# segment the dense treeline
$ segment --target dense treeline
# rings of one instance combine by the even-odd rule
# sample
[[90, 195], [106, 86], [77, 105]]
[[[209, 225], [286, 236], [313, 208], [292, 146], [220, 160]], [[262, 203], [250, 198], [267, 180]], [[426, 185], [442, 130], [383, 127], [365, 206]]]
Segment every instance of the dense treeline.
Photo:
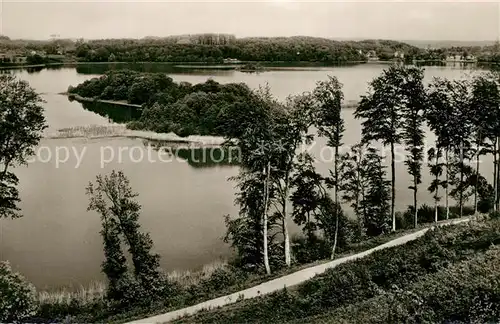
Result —
[[[499, 210], [499, 170], [500, 80], [496, 74], [481, 75], [471, 80], [450, 81], [436, 78], [429, 86], [423, 86], [423, 69], [393, 64], [370, 83], [370, 91], [362, 96], [354, 116], [362, 121], [362, 141], [347, 153], [339, 154], [344, 128], [340, 112], [343, 98], [342, 86], [335, 77], [319, 83], [313, 92], [290, 98], [284, 103], [277, 102], [266, 90], [260, 94], [261, 104], [252, 106], [252, 115], [261, 116], [255, 123], [249, 117], [226, 127], [234, 132], [228, 137], [237, 139], [243, 153], [240, 174], [236, 179], [240, 190], [237, 200], [241, 213], [236, 217], [227, 217], [228, 234], [226, 238], [237, 251], [236, 265], [246, 268], [268, 272], [289, 265], [291, 259], [312, 261], [319, 258], [334, 257], [336, 248], [370, 237], [396, 231], [403, 226], [417, 227], [419, 223], [464, 216], [468, 212], [467, 203], [472, 204], [472, 212]], [[413, 193], [413, 203], [404, 214], [396, 211], [396, 153], [400, 145], [405, 150], [404, 162], [411, 177], [408, 187]], [[299, 144], [309, 142], [315, 135], [325, 137], [334, 154], [329, 175], [319, 174], [314, 167], [314, 157], [299, 150]], [[428, 190], [432, 193], [435, 201], [434, 207], [419, 205], [423, 164], [428, 162], [433, 180]], [[485, 153], [493, 156], [494, 181], [490, 184], [481, 173], [479, 160]], [[428, 155], [430, 161], [424, 161], [424, 125], [428, 125], [438, 138]], [[302, 227], [304, 236], [290, 247], [287, 225], [290, 221]], [[390, 168], [388, 173], [379, 145], [390, 147]], [[350, 204], [356, 218], [347, 218], [340, 206]], [[458, 204], [454, 208], [450, 205], [451, 198]], [[444, 208], [438, 203], [444, 195]], [[309, 133], [316, 128], [317, 134]]]
[[237, 38], [233, 35], [208, 33], [206, 34], [182, 35], [163, 37], [147, 37], [140, 39], [119, 39], [79, 40], [59, 39], [42, 41], [20, 40], [12, 40], [4, 36], [0, 40], [0, 52], [10, 52], [27, 55], [31, 51], [43, 52], [48, 55], [59, 54], [85, 62], [189, 62], [222, 63], [224, 59], [231, 58], [247, 61], [272, 61], [305, 62], [310, 61], [328, 63], [338, 63], [350, 61], [366, 61], [366, 55], [372, 52], [381, 60], [393, 60], [397, 51], [398, 56], [404, 55], [404, 60], [410, 62], [415, 59], [421, 61], [444, 61], [450, 55], [465, 60], [472, 60], [476, 58], [480, 62], [499, 62], [499, 43], [489, 46], [456, 46], [424, 49], [401, 42], [388, 40], [338, 41], [329, 39], [303, 36], [266, 38], [262, 37], [246, 38]]
[[392, 58], [396, 50], [403, 53], [418, 52], [417, 48], [400, 42], [384, 40], [368, 41], [336, 41], [327, 39], [310, 37], [276, 37], [274, 38], [246, 38], [229, 40], [225, 42], [203, 41], [197, 41], [187, 44], [180, 44], [174, 39], [112, 40], [99, 40], [76, 44], [76, 56], [83, 61], [106, 62], [110, 61], [131, 62], [216, 62], [220, 63], [227, 58], [232, 58], [244, 61], [285, 61], [289, 62], [310, 61], [330, 63], [336, 63], [352, 61], [366, 61], [366, 52], [373, 50], [379, 53], [385, 53]]
[[211, 80], [194, 85], [184, 82], [176, 83], [169, 77], [162, 73], [147, 74], [130, 71], [115, 71], [106, 73], [103, 77], [88, 80], [74, 88], [70, 87], [67, 92], [89, 98], [120, 101], [124, 100], [132, 104], [144, 105], [140, 119], [128, 125], [132, 128], [148, 130], [165, 133], [173, 132], [181, 136], [196, 134], [205, 135], [224, 135], [226, 119], [235, 117], [231, 115], [239, 109], [246, 110], [251, 103], [254, 95], [246, 85], [232, 83], [223, 85]]

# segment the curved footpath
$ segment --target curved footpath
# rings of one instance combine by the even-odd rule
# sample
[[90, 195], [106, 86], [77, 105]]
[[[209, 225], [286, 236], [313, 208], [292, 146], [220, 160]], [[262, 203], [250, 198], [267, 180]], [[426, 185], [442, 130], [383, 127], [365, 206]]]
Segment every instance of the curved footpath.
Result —
[[471, 218], [464, 218], [447, 221], [443, 221], [438, 224], [398, 238], [363, 252], [349, 256], [340, 258], [329, 262], [301, 270], [284, 276], [235, 293], [210, 300], [188, 307], [163, 314], [143, 319], [130, 322], [125, 324], [144, 324], [165, 323], [179, 318], [185, 316], [194, 314], [202, 310], [211, 309], [231, 304], [244, 299], [249, 299], [268, 294], [282, 289], [285, 287], [290, 287], [299, 284], [312, 278], [315, 276], [324, 272], [328, 269], [333, 268], [340, 264], [366, 256], [376, 251], [395, 246], [404, 244], [420, 237], [426, 233], [431, 228], [438, 226], [461, 223], [466, 222], [471, 220]]

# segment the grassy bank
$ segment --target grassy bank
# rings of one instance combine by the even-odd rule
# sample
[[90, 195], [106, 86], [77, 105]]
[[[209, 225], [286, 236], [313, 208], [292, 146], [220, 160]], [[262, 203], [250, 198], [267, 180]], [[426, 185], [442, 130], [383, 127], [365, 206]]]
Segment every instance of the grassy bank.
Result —
[[[399, 290], [416, 284], [447, 269], [452, 269], [476, 255], [484, 255], [491, 245], [500, 243], [500, 221], [496, 220], [474, 222], [469, 225], [458, 225], [432, 230], [422, 237], [405, 245], [378, 251], [362, 259], [346, 263], [328, 271], [324, 274], [292, 289], [278, 292], [268, 296], [242, 302], [223, 308], [180, 320], [180, 323], [259, 323], [265, 318], [267, 322], [283, 323], [295, 320], [299, 323], [309, 323], [306, 319], [339, 309], [352, 304], [362, 303], [368, 300], [389, 294], [397, 294]], [[347, 320], [354, 314], [339, 310]], [[354, 317], [352, 323], [361, 323], [363, 317]], [[328, 316], [328, 323], [341, 323], [332, 318]], [[419, 296], [427, 302], [432, 305], [432, 300], [425, 300], [425, 296]], [[442, 318], [447, 319], [448, 313], [443, 312]], [[378, 314], [378, 307], [371, 310]], [[389, 323], [382, 321], [370, 321], [380, 323]], [[487, 298], [500, 296], [493, 294]], [[500, 272], [496, 279], [500, 281]], [[497, 270], [500, 264], [496, 264]], [[462, 282], [462, 286], [468, 284]]]
[[[130, 309], [112, 310], [106, 308], [106, 304], [104, 299], [106, 288], [104, 283], [95, 283], [88, 287], [84, 287], [74, 292], [65, 290], [39, 293], [40, 309], [37, 315], [33, 318], [31, 322], [43, 322], [68, 320], [72, 322], [123, 322], [155, 315], [196, 304], [203, 301], [222, 296], [255, 286], [264, 282], [316, 265], [331, 261], [332, 260], [320, 260], [313, 263], [303, 264], [296, 264], [289, 268], [281, 269], [269, 275], [254, 273], [247, 273], [232, 267], [227, 262], [218, 262], [206, 266], [200, 271], [193, 272], [189, 271], [177, 271], [166, 274], [170, 282], [176, 286], [177, 294], [170, 300], [160, 301], [147, 307], [135, 307]], [[396, 238], [421, 229], [426, 226], [422, 226], [416, 229], [403, 230], [387, 235], [373, 238], [349, 246], [339, 251], [335, 258], [340, 258], [367, 250]]]

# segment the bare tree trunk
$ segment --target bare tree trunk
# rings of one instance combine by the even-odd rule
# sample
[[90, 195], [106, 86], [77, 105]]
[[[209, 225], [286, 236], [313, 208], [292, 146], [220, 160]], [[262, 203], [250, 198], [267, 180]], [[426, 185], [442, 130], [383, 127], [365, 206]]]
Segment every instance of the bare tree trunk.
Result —
[[337, 245], [338, 237], [339, 215], [339, 208], [340, 210], [339, 201], [339, 186], [338, 165], [338, 146], [336, 146], [335, 149], [335, 159], [334, 164], [335, 180], [335, 184], [334, 188], [335, 192], [335, 215], [336, 221], [333, 246], [332, 245], [331, 259], [333, 259], [335, 254]]
[[414, 179], [414, 186], [415, 186], [413, 194], [414, 209], [414, 225], [416, 229], [418, 225], [418, 218], [417, 193], [417, 181], [415, 176]]
[[448, 221], [450, 212], [449, 203], [449, 152], [447, 147], [445, 152], [446, 174], [446, 179], [445, 196], [446, 214], [446, 218]]
[[289, 234], [286, 221], [287, 220], [283, 219], [283, 230], [284, 240], [285, 260], [286, 266], [290, 267], [291, 265], [291, 258], [290, 245], [290, 241]]
[[268, 211], [269, 189], [270, 167], [270, 163], [269, 161], [265, 171], [266, 177], [264, 185], [264, 203], [263, 226], [263, 244], [264, 252], [263, 250], [264, 258], [264, 263], [266, 272], [268, 275], [271, 274], [268, 252], [268, 217], [267, 213]]
[[495, 198], [495, 203], [496, 209], [494, 210], [498, 211], [500, 208], [499, 204], [500, 200], [499, 194], [500, 194], [499, 190], [500, 182], [500, 157], [499, 153], [500, 149], [500, 139], [498, 136], [495, 141], [495, 149], [496, 173], [496, 177]]
[[283, 202], [283, 224], [282, 226], [283, 228], [284, 244], [285, 262], [288, 267], [291, 265], [290, 241], [287, 225], [287, 205], [289, 190], [289, 181], [288, 176], [287, 174], [285, 181], [284, 195]]
[[335, 255], [337, 245], [338, 237], [339, 218], [338, 216], [339, 210], [340, 209], [336, 208], [336, 221], [334, 239], [331, 256], [332, 261], [333, 260]]
[[461, 140], [460, 147], [460, 186], [461, 186], [460, 190], [459, 199], [460, 217], [463, 217], [463, 191], [464, 174], [463, 170], [464, 166], [464, 158], [463, 147], [463, 143]]
[[[435, 179], [437, 184], [436, 189], [434, 200], [435, 200], [435, 223], [439, 222], [438, 221], [439, 203], [438, 205], [439, 187], [439, 183], [438, 185], [439, 177], [438, 172], [436, 172], [436, 174]], [[436, 165], [436, 169], [439, 164], [439, 157], [440, 153], [439, 149], [437, 150], [435, 161]]]
[[493, 155], [494, 159], [493, 166], [493, 182], [494, 192], [493, 209], [496, 213], [497, 209], [496, 198], [498, 194], [498, 190], [497, 171], [497, 165], [498, 161], [497, 156], [497, 150], [496, 152], [497, 146], [497, 140], [496, 138], [494, 142]]
[[396, 227], [395, 206], [395, 152], [394, 143], [391, 143], [391, 183], [392, 187], [391, 198], [391, 207], [392, 227], [392, 231], [394, 232], [396, 231]]
[[479, 171], [480, 165], [479, 161], [480, 157], [480, 150], [479, 139], [477, 144], [476, 151], [476, 180], [474, 194], [474, 206], [475, 214], [479, 213], [478, 212], [478, 195], [479, 175]]

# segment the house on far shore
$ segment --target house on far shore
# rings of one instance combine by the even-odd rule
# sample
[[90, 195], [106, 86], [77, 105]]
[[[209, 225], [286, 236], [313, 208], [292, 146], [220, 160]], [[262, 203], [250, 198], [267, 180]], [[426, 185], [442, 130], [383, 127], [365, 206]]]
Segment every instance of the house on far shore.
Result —
[[468, 54], [465, 59], [467, 61], [477, 61], [477, 57], [471, 54]]
[[379, 60], [378, 56], [377, 55], [375, 50], [371, 50], [366, 53], [366, 55], [367, 59], [373, 61]]
[[395, 51], [394, 53], [394, 57], [397, 58], [405, 59], [404, 58], [404, 54], [403, 52]]
[[22, 55], [11, 53], [0, 53], [0, 62], [5, 63], [12, 63], [25, 64], [27, 61], [27, 57]]
[[456, 54], [451, 54], [447, 56], [446, 61], [453, 62], [462, 62], [466, 61], [471, 62], [475, 62], [477, 61], [477, 57], [473, 55], [469, 54], [466, 55], [465, 58], [463, 54], [458, 54], [454, 53]]

